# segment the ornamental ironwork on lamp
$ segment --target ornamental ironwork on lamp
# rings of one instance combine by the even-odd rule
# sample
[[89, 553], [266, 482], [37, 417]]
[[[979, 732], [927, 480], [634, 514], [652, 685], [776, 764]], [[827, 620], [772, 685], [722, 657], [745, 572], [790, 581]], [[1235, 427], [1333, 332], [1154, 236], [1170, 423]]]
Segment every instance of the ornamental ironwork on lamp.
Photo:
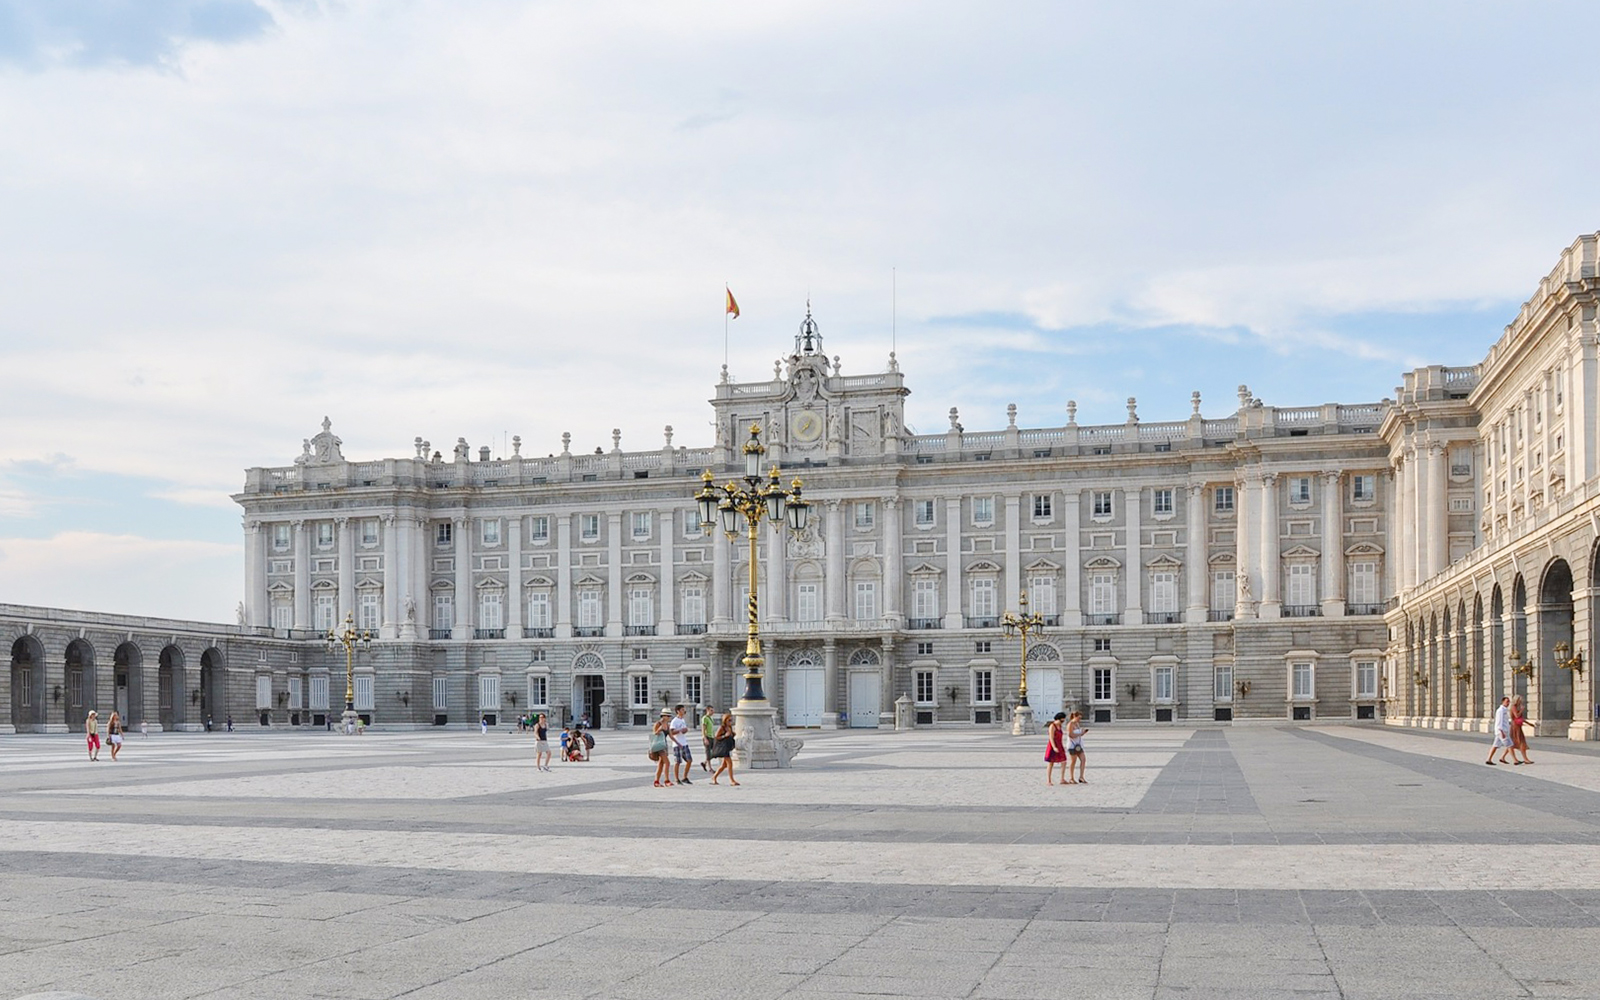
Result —
[[1555, 665], [1560, 669], [1572, 671], [1581, 677], [1583, 671], [1582, 654], [1581, 650], [1574, 650], [1569, 643], [1562, 641], [1554, 644]]
[[1534, 671], [1534, 667], [1531, 661], [1525, 661], [1523, 653], [1519, 650], [1514, 650], [1508, 655], [1508, 660], [1511, 665], [1513, 674], [1532, 677]]
[[1459, 662], [1453, 665], [1453, 670], [1452, 674], [1453, 678], [1471, 688], [1472, 671], [1465, 670]]
[[1425, 688], [1429, 686], [1429, 680], [1428, 675], [1419, 669], [1413, 669], [1413, 682], [1415, 686]]
[[355, 648], [369, 649], [374, 637], [372, 632], [365, 630], [358, 630], [355, 626], [352, 613], [347, 613], [343, 623], [329, 630], [326, 637], [326, 647], [330, 653], [342, 646], [346, 654], [347, 668], [347, 682], [345, 715], [354, 715], [353, 692], [353, 657]]
[[1029, 706], [1027, 691], [1027, 645], [1030, 634], [1042, 633], [1045, 627], [1043, 615], [1028, 612], [1028, 598], [1025, 590], [1018, 593], [1019, 612], [1006, 611], [999, 620], [1006, 639], [1021, 636], [1021, 665], [1019, 691], [1019, 705], [1025, 707]]
[[810, 503], [802, 497], [802, 481], [796, 477], [787, 490], [781, 485], [777, 465], [772, 466], [765, 483], [760, 470], [766, 449], [760, 440], [761, 424], [755, 423], [750, 426], [750, 436], [743, 446], [744, 469], [743, 484], [732, 480], [718, 487], [710, 470], [703, 472], [702, 487], [695, 495], [703, 531], [708, 535], [719, 526], [731, 542], [737, 539], [742, 521], [748, 541], [749, 588], [747, 606], [747, 647], [743, 658], [745, 686], [740, 702], [766, 702], [763, 684], [764, 661], [760, 649], [758, 618], [758, 598], [757, 529], [764, 519], [781, 526], [787, 524], [791, 531], [800, 532], [807, 526]]

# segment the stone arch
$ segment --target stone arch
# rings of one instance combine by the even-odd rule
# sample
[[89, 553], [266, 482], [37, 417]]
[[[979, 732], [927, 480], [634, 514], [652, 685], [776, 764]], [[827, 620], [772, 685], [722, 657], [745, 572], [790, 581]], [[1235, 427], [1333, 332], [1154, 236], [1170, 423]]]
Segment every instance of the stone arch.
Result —
[[[1573, 575], [1567, 560], [1557, 557], [1545, 567], [1539, 586], [1539, 598], [1535, 613], [1537, 632], [1537, 665], [1535, 675], [1538, 713], [1536, 719], [1541, 722], [1568, 723], [1574, 721], [1574, 670], [1559, 668], [1559, 660], [1574, 655]], [[1530, 717], [1534, 706], [1529, 704]]]
[[1488, 618], [1488, 648], [1487, 665], [1490, 675], [1489, 693], [1491, 708], [1498, 705], [1506, 690], [1505, 656], [1506, 652], [1505, 605], [1504, 594], [1501, 586], [1497, 581], [1491, 591]]
[[185, 658], [180, 647], [170, 644], [160, 650], [158, 661], [157, 679], [158, 695], [158, 721], [161, 729], [170, 731], [186, 720], [187, 695], [184, 670]]
[[1030, 646], [1028, 656], [1028, 663], [1043, 662], [1059, 662], [1062, 658], [1058, 649], [1051, 643], [1039, 642]]
[[1481, 718], [1486, 714], [1485, 707], [1493, 690], [1493, 683], [1485, 655], [1484, 606], [1481, 592], [1474, 592], [1471, 608], [1469, 643], [1470, 670], [1473, 677], [1472, 716]]
[[216, 646], [205, 648], [201, 657], [199, 700], [202, 721], [209, 725], [214, 725], [226, 718], [229, 712], [226, 685], [226, 665], [224, 656]]
[[881, 665], [881, 658], [875, 650], [864, 647], [852, 651], [848, 660], [848, 665], [854, 667], [873, 667]]
[[118, 645], [113, 653], [113, 708], [118, 711], [127, 726], [134, 727], [144, 720], [144, 672], [142, 651], [136, 642], [129, 640]]
[[[1527, 591], [1523, 577], [1519, 572], [1513, 579], [1509, 612], [1511, 619], [1511, 649], [1521, 657], [1520, 663], [1526, 664], [1531, 654], [1528, 643], [1527, 616]], [[1514, 674], [1511, 679], [1511, 694], [1526, 696], [1528, 687], [1528, 677], [1524, 674]]]
[[82, 730], [88, 711], [96, 708], [96, 687], [94, 650], [92, 644], [80, 637], [69, 642], [65, 650], [64, 690], [61, 702], [64, 721], [70, 731], [76, 732]]
[[12, 643], [10, 665], [10, 689], [11, 693], [10, 722], [18, 732], [40, 731], [46, 722], [45, 652], [42, 643], [32, 634], [24, 634]]

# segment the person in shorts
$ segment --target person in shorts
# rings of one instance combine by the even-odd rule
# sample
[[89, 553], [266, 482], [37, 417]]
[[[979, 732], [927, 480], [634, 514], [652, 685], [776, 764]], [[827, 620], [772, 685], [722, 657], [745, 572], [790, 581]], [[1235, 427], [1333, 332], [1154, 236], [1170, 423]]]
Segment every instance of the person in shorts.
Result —
[[548, 740], [548, 728], [547, 719], [544, 714], [539, 714], [533, 724], [535, 739], [536, 761], [536, 768], [547, 772], [551, 770], [550, 766], [551, 752]]
[[688, 735], [690, 726], [686, 714], [686, 705], [679, 704], [674, 707], [674, 714], [669, 727], [673, 756], [675, 763], [675, 778], [681, 784], [692, 784], [689, 775], [692, 768], [692, 753]]
[[1500, 705], [1495, 712], [1493, 724], [1493, 740], [1485, 764], [1496, 765], [1495, 754], [1497, 750], [1501, 751], [1500, 762], [1505, 763], [1512, 749], [1510, 713], [1511, 699], [1507, 696], [1501, 699]]
[[705, 757], [701, 762], [703, 770], [709, 771], [708, 763], [717, 730], [719, 726], [719, 721], [712, 706], [707, 704], [700, 722], [700, 728], [702, 733]]
[[111, 760], [115, 762], [123, 742], [123, 736], [124, 726], [119, 713], [113, 710], [108, 720], [106, 741], [110, 748]]
[[90, 761], [97, 761], [101, 745], [101, 741], [98, 730], [98, 718], [97, 711], [90, 709], [85, 720], [85, 729], [88, 753]]

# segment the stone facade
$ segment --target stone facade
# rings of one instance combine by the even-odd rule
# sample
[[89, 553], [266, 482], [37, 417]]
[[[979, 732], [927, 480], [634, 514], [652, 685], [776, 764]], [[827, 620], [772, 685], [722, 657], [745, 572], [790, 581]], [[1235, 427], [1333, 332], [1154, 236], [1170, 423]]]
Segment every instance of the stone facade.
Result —
[[1367, 721], [1455, 728], [1478, 727], [1499, 692], [1525, 692], [1545, 729], [1593, 739], [1590, 599], [1600, 574], [1596, 552], [1597, 236], [1578, 240], [1479, 366], [1414, 370], [1391, 401], [1284, 408], [1265, 404], [1242, 385], [1231, 413], [1206, 418], [1197, 393], [1186, 421], [1142, 422], [1131, 398], [1124, 423], [1083, 427], [1069, 401], [1062, 425], [1019, 428], [1014, 406], [1002, 430], [967, 432], [954, 408], [944, 431], [913, 435], [904, 423], [905, 378], [892, 354], [882, 372], [846, 376], [809, 315], [768, 381], [734, 382], [724, 370], [711, 401], [717, 430], [712, 448], [673, 447], [670, 426], [659, 449], [603, 452], [535, 457], [491, 457], [458, 438], [449, 458], [418, 437], [408, 457], [352, 462], [327, 420], [291, 466], [251, 468], [237, 500], [245, 510], [246, 586], [237, 627], [0, 608], [16, 635], [8, 694], [18, 728], [74, 724], [91, 698], [107, 705], [121, 688], [101, 658], [121, 656], [134, 709], [153, 724], [191, 726], [206, 715], [277, 724], [320, 724], [343, 707], [344, 654], [324, 649], [326, 631], [348, 614], [377, 638], [354, 665], [356, 710], [382, 726], [462, 725], [540, 710], [610, 726], [644, 725], [664, 701], [731, 703], [744, 644], [745, 545], [702, 532], [692, 499], [702, 471], [738, 476], [741, 446], [754, 428], [785, 477], [802, 477], [815, 516], [799, 537], [768, 530], [762, 541], [760, 602], [770, 698], [791, 726], [888, 725], [896, 699], [909, 696], [917, 725], [1006, 723], [1020, 684], [1019, 645], [997, 626], [1025, 590], [1049, 627], [1029, 645], [1029, 699], [1041, 716], [1077, 704], [1099, 721]]

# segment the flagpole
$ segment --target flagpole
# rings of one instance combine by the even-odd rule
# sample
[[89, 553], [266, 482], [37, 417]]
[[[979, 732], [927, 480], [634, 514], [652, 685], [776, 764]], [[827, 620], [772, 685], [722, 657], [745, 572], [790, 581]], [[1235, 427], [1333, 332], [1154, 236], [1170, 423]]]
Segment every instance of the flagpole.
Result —
[[731, 296], [731, 291], [725, 281], [724, 322], [724, 371], [726, 371], [729, 361], [729, 312], [727, 308], [727, 301], [729, 296]]

